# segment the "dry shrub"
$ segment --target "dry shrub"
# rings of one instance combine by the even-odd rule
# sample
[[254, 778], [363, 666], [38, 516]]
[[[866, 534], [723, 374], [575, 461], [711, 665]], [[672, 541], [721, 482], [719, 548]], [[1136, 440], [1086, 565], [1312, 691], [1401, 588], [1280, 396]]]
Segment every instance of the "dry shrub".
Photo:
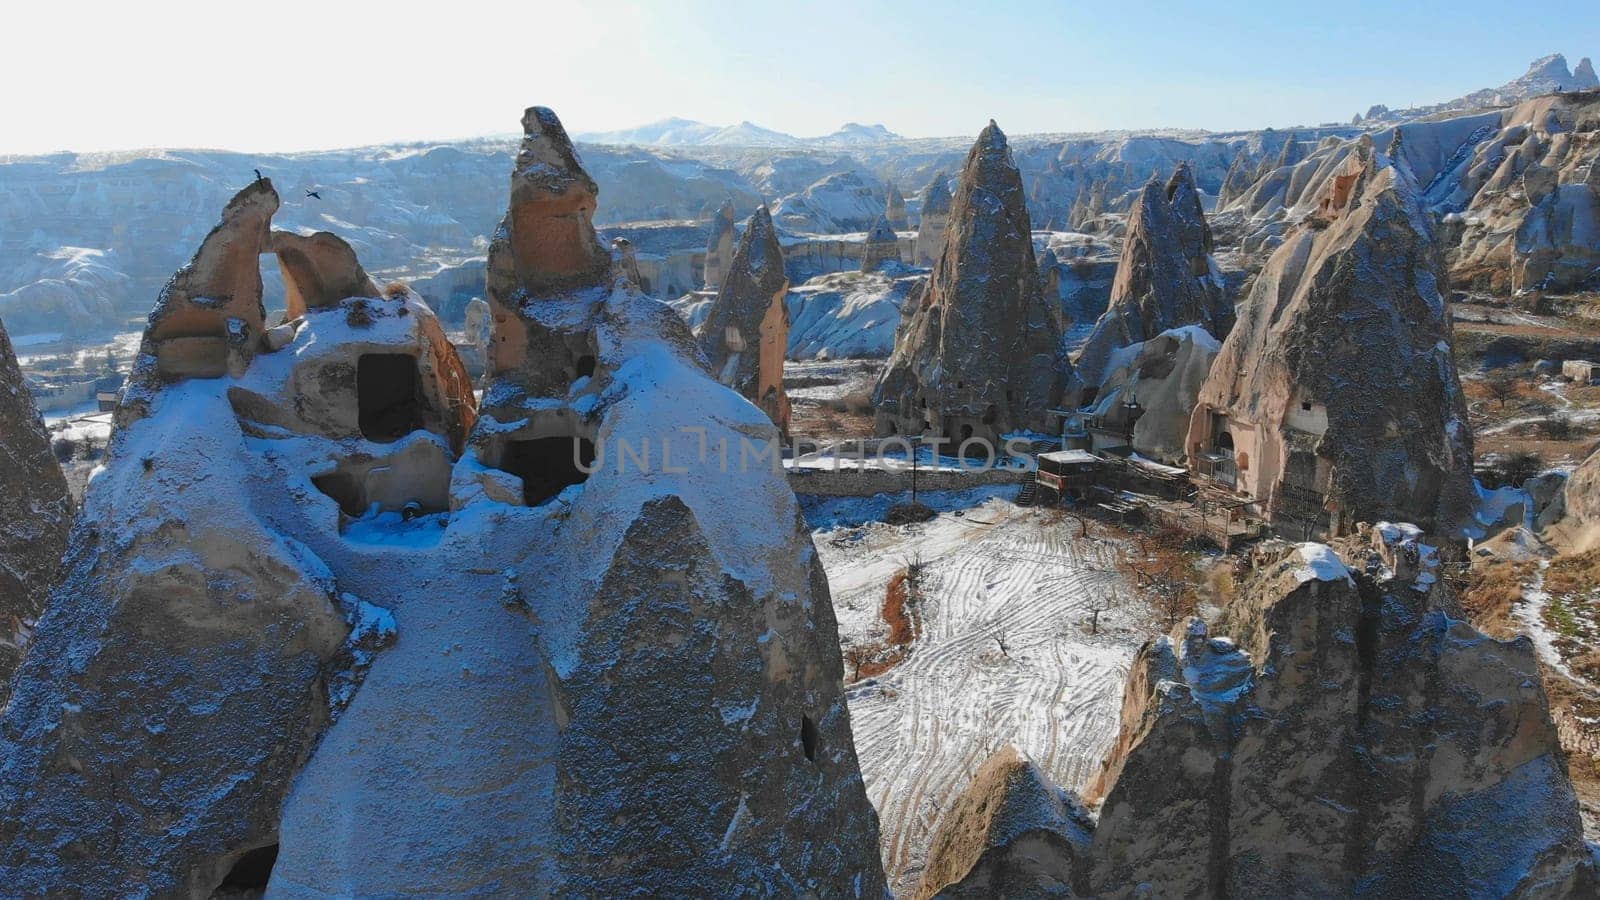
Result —
[[1553, 561], [1546, 572], [1545, 579], [1545, 587], [1554, 594], [1570, 594], [1585, 591], [1600, 585], [1600, 547], [1580, 554], [1560, 556]]
[[387, 284], [384, 289], [384, 295], [391, 299], [401, 299], [408, 293], [409, 289], [405, 283], [400, 281], [392, 281]]
[[916, 630], [908, 608], [912, 598], [911, 583], [906, 569], [902, 569], [893, 576], [889, 582], [881, 612], [882, 617], [889, 630], [887, 641], [892, 644], [901, 646], [909, 644], [915, 639]]
[[1524, 586], [1532, 576], [1535, 564], [1501, 559], [1493, 559], [1473, 567], [1468, 575], [1466, 585], [1460, 594], [1460, 602], [1470, 621], [1482, 631], [1498, 638], [1512, 638], [1518, 631], [1511, 619], [1512, 608], [1522, 600]]
[[352, 327], [364, 327], [371, 326], [376, 320], [371, 307], [363, 300], [358, 298], [346, 305], [346, 320], [348, 325]]

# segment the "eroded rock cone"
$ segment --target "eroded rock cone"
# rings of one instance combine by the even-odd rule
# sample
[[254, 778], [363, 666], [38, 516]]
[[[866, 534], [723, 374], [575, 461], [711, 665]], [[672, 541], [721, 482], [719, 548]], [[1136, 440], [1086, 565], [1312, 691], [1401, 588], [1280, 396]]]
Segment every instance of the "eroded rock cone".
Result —
[[721, 289], [698, 333], [699, 343], [718, 379], [764, 409], [781, 431], [787, 432], [791, 407], [783, 386], [784, 355], [787, 347], [789, 320], [785, 300], [788, 284], [781, 247], [768, 210], [763, 205], [749, 218]]
[[707, 247], [703, 282], [705, 290], [715, 290], [719, 288], [726, 273], [734, 252], [736, 242], [735, 213], [732, 199], [723, 202], [717, 209], [711, 224], [711, 229]]
[[924, 190], [920, 214], [919, 228], [915, 244], [916, 265], [931, 266], [936, 263], [944, 245], [952, 200], [948, 185], [948, 179], [944, 172], [938, 172]]
[[882, 268], [885, 263], [901, 263], [901, 257], [897, 235], [889, 220], [885, 217], [880, 217], [868, 232], [864, 246], [860, 270], [864, 272], [872, 272]]
[[1175, 175], [1170, 188], [1153, 179], [1145, 185], [1129, 217], [1126, 235], [1107, 310], [1099, 319], [1075, 361], [1077, 374], [1085, 386], [1100, 387], [1117, 350], [1149, 340], [1166, 331], [1189, 325], [1200, 325], [1217, 338], [1226, 335], [1230, 326], [1228, 305], [1220, 285], [1211, 276], [1207, 249], [1211, 237], [1198, 201], [1198, 195], [1184, 167]]
[[[347, 709], [378, 651], [395, 637], [391, 612], [367, 601], [422, 589], [427, 559], [359, 538], [410, 516], [447, 509], [450, 466], [474, 419], [472, 386], [431, 310], [409, 290], [327, 303], [326, 287], [347, 279], [316, 276], [318, 304], [291, 322], [259, 334], [259, 267], [277, 197], [260, 181], [235, 197], [195, 258], [164, 290], [145, 336], [133, 416], [123, 409], [103, 470], [91, 484], [59, 585], [0, 720], [0, 883], [21, 896], [207, 896], [231, 877], [240, 889], [262, 889], [280, 838], [280, 817], [292, 782], [328, 725]], [[190, 356], [186, 339], [212, 341], [231, 356], [227, 370], [192, 379], [195, 368], [163, 365]]]
[[0, 322], [0, 710], [9, 696], [11, 679], [31, 641], [35, 625], [45, 606], [67, 543], [74, 510], [66, 482], [51, 449], [50, 440], [22, 374], [5, 327]]
[[[308, 894], [614, 896], [657, 895], [882, 895], [877, 827], [854, 754], [835, 625], [826, 580], [779, 465], [773, 421], [708, 374], [688, 328], [671, 309], [637, 291], [622, 248], [607, 272], [580, 282], [533, 270], [526, 281], [490, 280], [495, 347], [514, 346], [488, 374], [476, 426], [451, 473], [449, 523], [432, 554], [430, 583], [393, 596], [398, 642], [379, 656], [351, 707], [327, 733], [285, 802], [275, 882]], [[743, 276], [766, 285], [761, 315], [781, 308], [782, 263], [763, 212], [745, 233], [750, 246], [722, 284], [734, 295]], [[506, 241], [490, 266], [505, 274], [538, 265]], [[522, 195], [513, 194], [507, 221], [523, 221]], [[547, 132], [529, 140], [565, 143]]]
[[889, 182], [886, 187], [886, 208], [885, 217], [892, 229], [902, 229], [908, 227], [905, 198], [895, 183]]
[[972, 438], [986, 439], [998, 448], [1000, 434], [1019, 429], [1049, 430], [1049, 410], [1057, 404], [1072, 369], [1062, 349], [1063, 322], [1059, 302], [1046, 302], [1040, 288], [1023, 185], [1003, 133], [991, 120], [969, 152], [953, 202], [945, 244], [921, 304], [903, 314], [896, 346], [874, 391], [879, 435], [933, 433], [957, 443]]
[[597, 202], [598, 186], [582, 167], [573, 146], [555, 113], [545, 107], [528, 108], [522, 121], [525, 134], [511, 178], [511, 208], [490, 246], [488, 276], [491, 294], [506, 294], [505, 288], [512, 284], [531, 292], [590, 284], [603, 279], [609, 270], [611, 258], [599, 242], [591, 222]]
[[1252, 578], [1216, 628], [1235, 640], [1213, 637], [1199, 620], [1141, 650], [1130, 675], [1118, 741], [1091, 795], [1107, 790], [1092, 848], [1094, 893], [1118, 896], [1146, 883], [1174, 896], [1368, 896], [1447, 897], [1479, 891], [1496, 896], [1587, 896], [1597, 886], [1559, 744], [1549, 716], [1530, 640], [1494, 641], [1436, 608], [1438, 559], [1412, 526], [1380, 525], [1369, 534], [1370, 544], [1350, 543], [1343, 554], [1369, 568], [1353, 571], [1326, 545], [1302, 544]]
[[1299, 538], [1341, 532], [1357, 521], [1411, 520], [1436, 533], [1455, 534], [1474, 502], [1471, 435], [1452, 352], [1443, 267], [1431, 221], [1420, 205], [1416, 184], [1364, 140], [1363, 148], [1331, 184], [1317, 219], [1291, 232], [1257, 278], [1199, 396], [1187, 439], [1190, 460], [1255, 502], [1280, 533]]
[[930, 848], [927, 864], [914, 897], [921, 900], [934, 897], [947, 898], [1067, 897], [1080, 895], [1087, 884], [1087, 854], [1093, 835], [1093, 822], [1074, 796], [1050, 783], [1034, 764], [1008, 745], [987, 760], [944, 818]]

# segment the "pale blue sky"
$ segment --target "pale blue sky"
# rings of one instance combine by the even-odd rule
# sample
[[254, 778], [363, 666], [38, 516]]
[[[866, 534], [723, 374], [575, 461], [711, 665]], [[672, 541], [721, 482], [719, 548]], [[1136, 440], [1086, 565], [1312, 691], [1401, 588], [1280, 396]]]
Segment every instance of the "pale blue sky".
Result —
[[1011, 133], [1157, 127], [1252, 128], [1342, 120], [1376, 102], [1395, 106], [1438, 101], [1512, 79], [1534, 58], [1551, 52], [1600, 58], [1600, 3], [1486, 0], [1190, 3], [1168, 2], [724, 2], [720, 0], [523, 3], [276, 0], [255, 4], [165, 0], [10, 4], [4, 16], [8, 47], [0, 57], [0, 153], [192, 145], [267, 152], [510, 132], [527, 104], [552, 105], [572, 132], [624, 128], [675, 115], [723, 125], [743, 120], [802, 135], [826, 133], [845, 121], [878, 122], [908, 136], [972, 135], [992, 116]]

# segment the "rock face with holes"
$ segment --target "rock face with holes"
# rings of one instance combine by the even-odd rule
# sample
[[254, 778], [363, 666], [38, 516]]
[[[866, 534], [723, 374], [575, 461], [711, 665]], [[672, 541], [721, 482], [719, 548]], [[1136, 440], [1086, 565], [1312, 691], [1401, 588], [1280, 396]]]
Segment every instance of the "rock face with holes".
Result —
[[1165, 187], [1153, 178], [1143, 189], [1130, 214], [1121, 256], [1107, 309], [1098, 320], [1074, 363], [1082, 383], [1092, 387], [1101, 383], [1115, 352], [1123, 348], [1150, 340], [1166, 330], [1197, 324], [1219, 339], [1226, 336], [1232, 323], [1232, 310], [1219, 273], [1209, 256], [1212, 239], [1189, 168], [1181, 164]]
[[735, 212], [733, 203], [731, 199], [724, 201], [717, 209], [712, 221], [705, 259], [703, 283], [704, 289], [710, 291], [717, 290], [721, 285], [732, 259], [737, 239], [735, 224]]
[[921, 204], [919, 226], [915, 244], [915, 264], [921, 266], [931, 266], [936, 263], [944, 245], [952, 199], [945, 172], [938, 172], [924, 191]]
[[9, 697], [11, 679], [29, 645], [37, 619], [43, 611], [64, 552], [72, 522], [73, 507], [65, 479], [51, 449], [48, 436], [22, 374], [5, 327], [0, 322], [0, 709]]
[[[274, 889], [290, 894], [487, 894], [622, 896], [637, 894], [882, 895], [875, 812], [867, 802], [853, 750], [828, 586], [777, 461], [773, 421], [705, 371], [692, 335], [670, 308], [639, 294], [622, 259], [586, 280], [553, 279], [525, 258], [515, 230], [525, 193], [514, 189], [503, 242], [494, 248], [491, 270], [528, 275], [489, 283], [495, 347], [514, 342], [529, 352], [497, 354], [475, 428], [451, 479], [448, 520], [427, 589], [393, 598], [400, 642], [379, 655], [350, 708], [327, 733], [285, 803]], [[741, 277], [764, 285], [762, 315], [782, 292], [763, 279], [782, 268], [766, 217], [758, 213], [722, 287], [736, 293]], [[522, 158], [560, 159], [571, 171], [539, 171], [546, 183], [589, 184], [553, 112], [530, 109]]]
[[[261, 887], [278, 843], [280, 812], [296, 773], [349, 702], [378, 649], [393, 638], [393, 616], [368, 600], [387, 601], [392, 591], [422, 590], [411, 558], [375, 536], [412, 513], [438, 512], [447, 507], [450, 465], [473, 423], [472, 388], [430, 308], [402, 288], [379, 296], [343, 244], [320, 239], [284, 267], [307, 303], [302, 316], [267, 330], [259, 319], [261, 254], [294, 255], [268, 238], [275, 193], [259, 181], [234, 198], [190, 265], [174, 276], [151, 318], [132, 391], [121, 412], [104, 471], [92, 482], [51, 609], [43, 616], [0, 726], [0, 882], [21, 894], [209, 896], [218, 886]], [[228, 364], [220, 371], [164, 364], [187, 356], [190, 341], [216, 342]], [[339, 285], [354, 285], [360, 295], [332, 302]]]
[[1550, 720], [1530, 640], [1494, 641], [1440, 610], [1437, 555], [1413, 526], [1382, 524], [1336, 552], [1321, 544], [1301, 544], [1256, 574], [1225, 612], [1214, 637], [1198, 619], [1142, 649], [1130, 673], [1118, 741], [1091, 793], [1105, 798], [1093, 840], [1090, 886], [1096, 896], [1122, 896], [1150, 883], [1163, 895], [1255, 897], [1338, 895], [1448, 897], [1467, 891], [1496, 896], [1589, 896], [1597, 885], [1560, 746]]
[[1477, 502], [1472, 479], [1472, 439], [1452, 352], [1444, 270], [1432, 224], [1409, 172], [1365, 143], [1331, 183], [1317, 215], [1292, 231], [1259, 275], [1201, 391], [1186, 441], [1190, 461], [1200, 472], [1250, 500], [1278, 531], [1295, 538], [1342, 533], [1360, 521], [1411, 520], [1436, 533], [1454, 535]]
[[790, 325], [786, 300], [788, 284], [781, 247], [768, 210], [763, 205], [749, 219], [718, 294], [697, 333], [699, 344], [718, 379], [763, 409], [782, 432], [787, 432], [792, 411], [783, 384], [783, 369]]
[[985, 762], [943, 821], [929, 851], [928, 862], [914, 897], [920, 900], [928, 898], [1077, 897], [1086, 888], [1087, 854], [1093, 835], [1093, 822], [1074, 796], [1050, 783], [1033, 763], [1008, 745]]
[[894, 351], [875, 389], [876, 429], [880, 435], [931, 433], [958, 443], [970, 438], [987, 439], [998, 449], [1000, 435], [1018, 429], [1051, 430], [1049, 410], [1058, 403], [1072, 370], [1062, 347], [1063, 320], [1059, 303], [1045, 300], [1039, 281], [1022, 181], [1002, 131], [991, 121], [968, 154], [949, 217], [947, 243], [920, 304], [904, 309]]

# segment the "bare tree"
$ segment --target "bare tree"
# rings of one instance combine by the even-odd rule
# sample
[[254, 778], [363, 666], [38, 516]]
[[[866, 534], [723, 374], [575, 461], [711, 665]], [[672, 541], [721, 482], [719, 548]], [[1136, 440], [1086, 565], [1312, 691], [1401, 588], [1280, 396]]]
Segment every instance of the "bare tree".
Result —
[[1485, 381], [1485, 386], [1490, 397], [1498, 401], [1499, 405], [1502, 409], [1512, 400], [1519, 396], [1520, 388], [1517, 378], [1509, 372], [1505, 371], [1490, 375]]

